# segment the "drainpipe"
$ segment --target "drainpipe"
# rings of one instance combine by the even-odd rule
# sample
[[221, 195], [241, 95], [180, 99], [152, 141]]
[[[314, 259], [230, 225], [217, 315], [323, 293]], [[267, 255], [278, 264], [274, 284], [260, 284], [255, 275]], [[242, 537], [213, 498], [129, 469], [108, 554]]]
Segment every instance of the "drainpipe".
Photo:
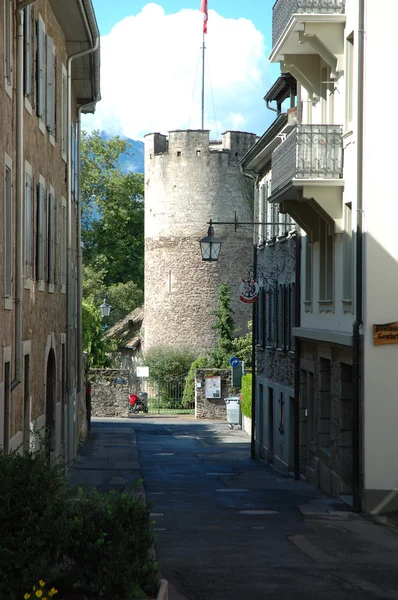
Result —
[[361, 335], [360, 331], [363, 325], [363, 284], [362, 280], [363, 262], [363, 135], [364, 113], [363, 101], [364, 67], [364, 0], [359, 0], [358, 23], [358, 73], [357, 124], [357, 210], [356, 233], [356, 263], [355, 276], [356, 298], [356, 319], [353, 325], [353, 422], [352, 441], [353, 463], [353, 509], [360, 512], [362, 508], [362, 499], [361, 495], [363, 481], [361, 449], [361, 372], [362, 366]]
[[16, 245], [15, 268], [15, 361], [14, 378], [11, 384], [11, 392], [22, 382], [22, 343], [23, 295], [23, 265], [24, 253], [23, 249], [24, 231], [23, 227], [24, 201], [24, 185], [25, 181], [24, 172], [24, 73], [23, 65], [24, 57], [24, 16], [23, 9], [37, 0], [25, 0], [17, 5], [17, 43], [16, 88], [15, 92], [16, 96]]
[[[71, 179], [72, 147], [71, 149], [72, 141], [71, 127], [72, 121], [72, 63], [76, 58], [80, 58], [96, 51], [99, 46], [99, 36], [92, 41], [92, 46], [88, 49], [72, 55], [67, 59], [67, 75], [68, 97], [68, 162], [67, 177], [68, 199], [68, 269], [67, 273], [68, 277], [68, 284], [67, 303], [68, 307], [67, 322], [67, 336], [68, 364], [67, 385], [69, 392], [72, 386], [71, 375], [72, 351], [72, 316], [71, 312], [72, 302], [72, 289], [71, 285], [72, 275], [71, 262], [72, 240], [72, 204]], [[83, 16], [85, 13], [81, 4]], [[86, 20], [87, 30], [89, 32], [88, 24]], [[76, 252], [80, 253], [79, 247]]]
[[[301, 347], [301, 341], [299, 337], [295, 336], [294, 378], [294, 396], [295, 400], [294, 417], [294, 479], [299, 481], [301, 476], [300, 469], [300, 369]], [[302, 246], [301, 239], [301, 234], [297, 230], [296, 237], [295, 260], [296, 261], [295, 270], [295, 288], [296, 292], [295, 299], [295, 319], [294, 317], [295, 327], [300, 327], [301, 317], [301, 250]]]
[[266, 107], [270, 110], [274, 112], [278, 112], [276, 113], [280, 114], [280, 111], [276, 108], [275, 108], [270, 105], [270, 101], [268, 100], [266, 100]]

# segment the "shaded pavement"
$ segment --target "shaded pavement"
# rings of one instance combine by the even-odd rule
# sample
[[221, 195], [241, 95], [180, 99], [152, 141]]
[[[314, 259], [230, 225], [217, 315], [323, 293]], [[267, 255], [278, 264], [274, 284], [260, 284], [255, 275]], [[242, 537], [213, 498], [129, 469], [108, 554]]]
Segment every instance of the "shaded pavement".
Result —
[[[131, 419], [94, 419], [92, 433], [83, 446], [68, 478], [71, 485], [94, 486], [101, 490], [116, 489], [144, 493], [153, 504], [154, 529], [158, 559], [162, 573], [171, 583], [170, 600], [254, 600], [267, 599], [328, 600], [398, 598], [398, 535], [390, 528], [376, 524], [349, 511], [347, 506], [333, 499], [326, 498], [314, 488], [285, 476], [262, 463], [250, 459], [250, 440], [243, 431], [229, 429], [226, 423], [197, 421], [185, 418], [157, 418], [137, 416]], [[136, 485], [142, 476], [145, 485]]]

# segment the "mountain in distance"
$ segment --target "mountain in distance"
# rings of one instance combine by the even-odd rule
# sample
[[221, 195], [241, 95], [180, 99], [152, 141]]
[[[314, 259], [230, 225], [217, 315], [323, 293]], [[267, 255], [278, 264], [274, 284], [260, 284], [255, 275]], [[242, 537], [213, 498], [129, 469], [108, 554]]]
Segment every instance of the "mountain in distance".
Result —
[[[127, 153], [123, 153], [120, 157], [119, 163], [124, 173], [131, 171], [133, 172], [144, 173], [144, 143], [140, 141], [131, 139], [125, 136], [121, 135], [119, 137], [127, 141], [131, 146]], [[101, 131], [101, 136], [104, 140], [108, 140], [113, 136]]]

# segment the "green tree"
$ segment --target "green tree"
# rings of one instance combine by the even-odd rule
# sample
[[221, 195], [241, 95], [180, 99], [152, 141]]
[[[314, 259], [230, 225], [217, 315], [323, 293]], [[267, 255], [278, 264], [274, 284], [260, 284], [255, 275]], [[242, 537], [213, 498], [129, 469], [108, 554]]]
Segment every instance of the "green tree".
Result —
[[99, 308], [89, 300], [83, 300], [82, 305], [82, 339], [83, 351], [88, 353], [88, 367], [101, 368], [108, 365], [108, 360], [106, 354], [106, 341], [104, 337], [104, 331], [102, 319]]
[[228, 367], [230, 358], [234, 355], [235, 350], [234, 325], [229, 286], [225, 282], [219, 287], [218, 300], [218, 304], [216, 309], [213, 313], [216, 318], [212, 326], [218, 333], [217, 347], [210, 352], [211, 366], [217, 368], [224, 368]]
[[105, 141], [97, 131], [90, 134], [83, 132], [81, 147], [81, 187], [82, 209], [82, 238], [84, 245], [84, 264], [102, 273], [103, 283], [107, 286], [132, 281], [142, 289], [143, 286], [144, 242], [144, 178], [143, 174], [122, 171], [119, 162], [121, 154], [129, 151], [130, 144], [118, 136]]
[[176, 348], [165, 346], [158, 346], [152, 348], [145, 353], [143, 363], [149, 367], [149, 378], [154, 381], [162, 380], [163, 381], [169, 381], [180, 378], [186, 377], [190, 367], [195, 357], [193, 350], [186, 348]]
[[252, 344], [253, 340], [252, 325], [252, 321], [248, 321], [248, 332], [246, 335], [235, 338], [234, 343], [234, 355], [244, 362], [246, 368], [251, 368], [252, 364]]

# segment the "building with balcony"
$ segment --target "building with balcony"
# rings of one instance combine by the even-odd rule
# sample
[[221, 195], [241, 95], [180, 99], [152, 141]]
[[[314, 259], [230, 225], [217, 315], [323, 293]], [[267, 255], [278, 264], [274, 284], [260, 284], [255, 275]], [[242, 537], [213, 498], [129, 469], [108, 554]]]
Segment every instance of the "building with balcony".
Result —
[[1, 242], [0, 247], [0, 446], [4, 451], [17, 450], [21, 452], [37, 447], [39, 433], [47, 436], [47, 448], [52, 460], [68, 463], [75, 457], [79, 441], [79, 432], [84, 423], [85, 396], [83, 389], [80, 285], [81, 281], [80, 209], [79, 200], [79, 146], [81, 113], [93, 112], [99, 97], [99, 33], [91, 0], [5, 0], [1, 0], [0, 21], [0, 60], [3, 76], [0, 87], [0, 111], [2, 123], [0, 138], [0, 170], [2, 179], [0, 209]]
[[[271, 159], [286, 137], [297, 128], [296, 81], [289, 73], [280, 76], [264, 98], [269, 108], [277, 111], [276, 120], [239, 162], [244, 174], [255, 181], [254, 221], [259, 223], [256, 227], [256, 256], [254, 275], [260, 286], [259, 298], [256, 304], [256, 313], [254, 322], [255, 364], [254, 448], [256, 457], [274, 465], [279, 470], [287, 473], [294, 471], [294, 419], [295, 415], [294, 388], [295, 344], [292, 332], [296, 322], [296, 257], [300, 250], [300, 228], [287, 213], [282, 213], [277, 203], [270, 204], [269, 198], [274, 188], [274, 165]], [[291, 105], [286, 112], [282, 112], [282, 105], [289, 100]], [[271, 106], [275, 101], [277, 108]]]
[[385, 0], [375, 3], [358, 0], [277, 0], [273, 8], [273, 45], [270, 60], [280, 64], [282, 73], [290, 73], [297, 81], [297, 125], [284, 135], [272, 152], [272, 184], [268, 202], [293, 218], [303, 231], [303, 250], [301, 258], [300, 324], [292, 330], [300, 343], [299, 434], [301, 475], [330, 494], [352, 499], [354, 506], [372, 514], [398, 508], [397, 481], [397, 439], [395, 428], [398, 421], [398, 336], [397, 332], [398, 250], [391, 228], [397, 209], [390, 197], [394, 184], [394, 136], [387, 135], [381, 124], [377, 90], [382, 81], [389, 81], [390, 71], [386, 59], [394, 34], [398, 7]]

